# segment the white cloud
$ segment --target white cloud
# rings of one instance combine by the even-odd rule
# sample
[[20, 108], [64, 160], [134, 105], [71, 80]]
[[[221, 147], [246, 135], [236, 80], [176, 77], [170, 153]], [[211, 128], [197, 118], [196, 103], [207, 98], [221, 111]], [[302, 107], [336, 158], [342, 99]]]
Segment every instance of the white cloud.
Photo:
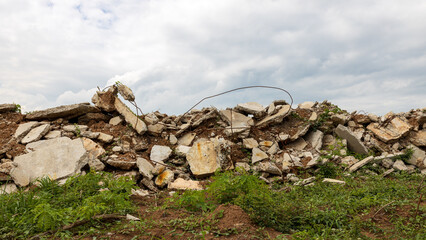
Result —
[[[424, 104], [426, 65], [426, 14], [426, 2], [418, 0], [407, 2], [397, 0], [367, 1], [293, 1], [227, 0], [207, 1], [185, 0], [177, 1], [169, 0], [149, 1], [129, 0], [125, 1], [79, 0], [65, 1], [43, 0], [25, 1], [0, 1], [0, 89], [14, 94], [0, 94], [0, 102], [18, 102], [33, 109], [79, 101], [89, 102], [94, 88], [107, 86], [120, 81], [130, 86], [136, 94], [136, 100], [145, 112], [159, 110], [176, 114], [182, 113], [203, 97], [233, 88], [248, 85], [273, 85], [289, 90], [297, 102], [327, 99], [337, 101], [345, 108], [363, 108], [379, 113], [400, 109], [405, 110]], [[237, 94], [210, 100], [206, 105], [232, 106], [241, 101], [255, 101], [264, 102], [283, 97], [279, 92], [247, 90]]]

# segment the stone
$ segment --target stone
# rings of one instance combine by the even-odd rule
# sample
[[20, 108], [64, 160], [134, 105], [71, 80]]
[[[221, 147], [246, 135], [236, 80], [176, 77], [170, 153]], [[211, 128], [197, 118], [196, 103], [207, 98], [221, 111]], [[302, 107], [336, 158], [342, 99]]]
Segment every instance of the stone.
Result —
[[80, 104], [65, 105], [38, 111], [30, 112], [32, 113], [27, 114], [25, 118], [29, 120], [52, 120], [60, 118], [64, 118], [69, 119], [73, 118], [89, 113], [94, 113], [99, 112], [99, 109], [95, 107], [90, 105], [90, 103], [78, 103]]
[[132, 215], [128, 214], [126, 214], [126, 220], [133, 221], [140, 221], [140, 219]]
[[252, 149], [259, 146], [258, 142], [253, 138], [247, 138], [243, 139], [243, 147], [247, 149]]
[[198, 181], [190, 180], [186, 180], [182, 178], [177, 178], [176, 180], [172, 182], [168, 185], [168, 189], [175, 190], [203, 190], [203, 188], [200, 182]]
[[349, 116], [342, 114], [334, 114], [336, 115], [332, 115], [331, 118], [330, 118], [333, 123], [342, 125], [346, 124], [349, 120]]
[[339, 180], [335, 179], [328, 178], [324, 178], [322, 182], [330, 183], [335, 184], [339, 184], [343, 185], [347, 183], [344, 181]]
[[152, 171], [152, 174], [156, 176], [157, 175], [159, 175], [166, 170], [166, 166], [160, 164], [156, 164], [156, 166], [152, 169], [151, 173]]
[[187, 133], [183, 135], [183, 136], [178, 139], [178, 143], [179, 145], [190, 146], [196, 135], [196, 133], [190, 132], [191, 133]]
[[0, 113], [12, 112], [16, 111], [17, 107], [17, 105], [15, 104], [0, 104]]
[[252, 149], [252, 164], [256, 164], [255, 163], [263, 160], [268, 159], [268, 155], [264, 152], [258, 148], [256, 147]]
[[149, 194], [148, 190], [138, 189], [131, 189], [131, 195], [134, 196], [142, 197], [149, 196]]
[[109, 120], [109, 124], [113, 126], [116, 126], [122, 123], [123, 121], [123, 119], [119, 116], [115, 116], [117, 117], [114, 117]]
[[383, 177], [385, 177], [395, 171], [395, 169], [393, 168], [391, 168], [389, 169], [382, 174]]
[[317, 120], [318, 116], [316, 112], [312, 112], [311, 115], [308, 120], [309, 121], [313, 122]]
[[349, 168], [349, 172], [353, 172], [364, 166], [373, 160], [375, 158], [372, 156], [370, 156], [356, 163]]
[[191, 148], [187, 154], [186, 158], [190, 166], [191, 171], [195, 176], [200, 177], [207, 176], [213, 174], [216, 170], [221, 168], [220, 160], [216, 151], [215, 150], [215, 144], [211, 141], [206, 140], [204, 141], [197, 141]]
[[295, 186], [305, 186], [314, 182], [316, 178], [317, 177], [308, 177], [310, 178], [304, 179], [301, 181], [294, 183]]
[[177, 155], [182, 157], [186, 157], [187, 153], [190, 151], [191, 147], [182, 145], [178, 145], [175, 149], [176, 156]]
[[144, 118], [145, 121], [150, 124], [155, 124], [159, 122], [159, 120], [157, 116], [156, 117], [155, 113], [151, 112], [152, 113], [148, 113]]
[[393, 168], [396, 170], [403, 171], [407, 171], [408, 169], [407, 167], [402, 160], [396, 160], [394, 164], [393, 163]]
[[87, 124], [91, 121], [101, 122], [99, 121], [107, 122], [110, 120], [110, 116], [106, 115], [102, 113], [87, 113], [79, 117], [78, 118], [78, 123], [81, 124]]
[[357, 138], [355, 134], [349, 129], [348, 128], [343, 126], [344, 125], [338, 125], [338, 126], [335, 130], [336, 134], [340, 137], [347, 140], [348, 146], [348, 148], [356, 153], [363, 154], [368, 154], [368, 150], [367, 149], [364, 145], [361, 140]]
[[275, 175], [282, 175], [282, 171], [273, 163], [269, 161], [264, 161], [259, 163], [258, 167], [261, 172], [264, 172]]
[[105, 166], [98, 158], [104, 154], [105, 154], [105, 150], [98, 144], [90, 139], [83, 137], [82, 139], [83, 145], [87, 152], [88, 162], [90, 168], [96, 170], [96, 171], [100, 171], [104, 170]]
[[136, 163], [137, 166], [141, 175], [151, 180], [153, 177], [152, 171], [154, 167], [152, 165], [149, 161], [144, 158], [140, 157], [138, 157]]
[[272, 104], [269, 104], [267, 111], [267, 115], [269, 115], [269, 116], [274, 114], [278, 112], [278, 110], [275, 106], [274, 103], [270, 103]]
[[343, 158], [342, 158], [340, 163], [343, 165], [347, 166], [351, 166], [358, 162], [359, 160], [357, 159], [353, 156], [347, 156]]
[[290, 110], [290, 105], [282, 105], [283, 107], [276, 113], [272, 115], [266, 117], [257, 123], [256, 124], [257, 127], [264, 127], [269, 125], [273, 123], [277, 123], [281, 122], [284, 118], [285, 117], [290, 113], [291, 109]]
[[81, 139], [76, 139], [72, 140], [64, 137], [53, 139], [45, 140], [44, 144], [37, 147], [34, 152], [15, 157], [14, 162], [17, 165], [11, 170], [10, 174], [15, 183], [20, 186], [26, 186], [38, 178], [46, 176], [50, 177], [53, 180], [64, 178], [75, 174], [80, 173], [81, 168], [88, 163], [88, 155]]
[[378, 122], [379, 120], [378, 116], [374, 114], [370, 113], [369, 115], [368, 113], [368, 118], [373, 122]]
[[389, 158], [386, 158], [382, 160], [381, 163], [381, 164], [384, 168], [388, 169], [392, 168], [393, 164], [394, 166], [394, 162], [393, 160]]
[[115, 86], [110, 86], [107, 91], [97, 91], [93, 96], [91, 100], [95, 105], [95, 106], [101, 109], [106, 112], [112, 112], [116, 110], [114, 104], [117, 94], [117, 87]]
[[154, 192], [158, 192], [158, 190], [153, 181], [149, 179], [145, 178], [142, 178], [140, 182], [140, 184], [146, 187], [150, 190]]
[[235, 164], [235, 168], [241, 168], [248, 172], [251, 169], [249, 164], [245, 162], [236, 162]]
[[114, 146], [111, 150], [114, 152], [119, 153], [119, 152], [123, 152], [123, 148], [120, 146]]
[[58, 138], [62, 136], [62, 134], [60, 130], [53, 130], [55, 131], [51, 131], [47, 133], [44, 137], [46, 139], [51, 139]]
[[0, 173], [9, 174], [12, 168], [14, 167], [13, 162], [3, 162], [5, 163], [1, 163], [0, 166]]
[[422, 146], [426, 146], [426, 130], [424, 129], [416, 132], [411, 132], [410, 137], [410, 139], [409, 139], [411, 143], [418, 147]]
[[279, 150], [279, 145], [276, 143], [274, 143], [267, 151], [267, 153], [271, 156], [275, 155], [280, 149]]
[[159, 123], [158, 123], [154, 125], [148, 125], [148, 132], [152, 135], [156, 136], [160, 136], [163, 131], [165, 127], [163, 124]]
[[251, 114], [255, 115], [260, 113], [263, 112], [264, 112], [264, 106], [256, 102], [248, 102], [246, 103], [239, 104], [234, 108], [238, 111], [245, 112], [243, 113]]
[[171, 134], [169, 136], [169, 141], [171, 145], [173, 145], [177, 144], [178, 140], [175, 135]]
[[290, 143], [286, 145], [286, 148], [298, 150], [303, 150], [307, 145], [306, 141], [302, 138], [298, 138], [297, 140]]
[[132, 169], [136, 166], [136, 162], [129, 161], [125, 161], [112, 159], [108, 159], [106, 163], [116, 168], [124, 170], [128, 170]]
[[[226, 127], [225, 132], [228, 136], [234, 133], [239, 134], [244, 134], [245, 131], [247, 136], [250, 128], [250, 127], [254, 125], [254, 123], [253, 119], [242, 114], [231, 110], [220, 110], [219, 113], [223, 120], [228, 124], [231, 126]], [[232, 119], [231, 121], [231, 117], [232, 115]]]
[[294, 183], [299, 181], [300, 180], [295, 174], [291, 173], [288, 173], [290, 174], [286, 174], [288, 175], [286, 176], [288, 180], [289, 181]]
[[388, 123], [385, 127], [381, 127], [376, 123], [372, 123], [367, 126], [367, 129], [371, 131], [377, 138], [386, 143], [396, 140], [404, 136], [411, 130], [412, 126], [407, 123], [399, 117], [395, 117], [395, 118], [391, 120], [389, 124]]
[[317, 131], [313, 131], [307, 134], [304, 139], [305, 139], [305, 141], [309, 143], [312, 147], [318, 151], [321, 149], [322, 145], [322, 141], [324, 134], [319, 130], [315, 130]]
[[289, 134], [281, 133], [278, 135], [279, 140], [282, 141], [287, 141], [285, 140], [289, 139], [290, 135]]
[[174, 180], [174, 172], [168, 169], [167, 169], [161, 173], [161, 174], [156, 177], [155, 184], [160, 187], [163, 187], [167, 185]]
[[98, 137], [97, 139], [102, 142], [105, 143], [110, 143], [112, 142], [114, 137], [111, 135], [100, 132]]
[[121, 83], [117, 85], [118, 92], [125, 100], [133, 102], [135, 99], [135, 97], [131, 89], [125, 85]]
[[15, 138], [16, 138], [18, 142], [23, 138], [34, 128], [42, 124], [41, 122], [31, 121], [30, 122], [24, 123], [19, 125], [15, 132], [14, 137]]
[[305, 135], [308, 131], [310, 127], [310, 124], [305, 124], [307, 125], [303, 125], [298, 127], [296, 132], [289, 137], [290, 141], [293, 141], [299, 138], [300, 137]]
[[80, 132], [80, 133], [87, 130], [88, 128], [88, 126], [86, 125], [79, 125], [75, 124], [73, 125], [67, 125], [62, 127], [63, 130], [66, 131], [76, 133]]
[[154, 145], [151, 150], [150, 156], [150, 160], [156, 162], [163, 162], [163, 161], [168, 159], [170, 156], [172, 152], [172, 151], [169, 146]]
[[100, 134], [99, 132], [84, 131], [80, 133], [80, 137], [84, 137], [92, 139], [98, 139], [98, 138]]
[[302, 103], [297, 106], [301, 109], [312, 109], [315, 105], [315, 103], [313, 102], [308, 101], [303, 103]]
[[413, 145], [411, 145], [406, 148], [411, 149], [412, 149], [413, 153], [411, 157], [407, 161], [408, 164], [414, 165], [422, 169], [426, 168], [426, 152], [417, 147]]
[[22, 144], [26, 144], [32, 142], [37, 141], [43, 137], [50, 129], [50, 124], [44, 124], [32, 129], [21, 141]]
[[260, 144], [258, 145], [269, 148], [270, 147], [275, 143], [272, 141], [262, 141], [258, 143]]
[[357, 114], [353, 116], [354, 121], [359, 124], [367, 124], [371, 122], [371, 120], [368, 115], [361, 114]]
[[120, 99], [116, 97], [114, 103], [114, 105], [117, 111], [124, 117], [125, 121], [129, 124], [131, 124], [131, 127], [136, 130], [137, 133], [141, 135], [145, 133], [148, 130], [146, 124], [133, 113]]
[[0, 195], [3, 194], [10, 194], [18, 191], [18, 189], [16, 185], [12, 183], [6, 183], [8, 184], [0, 185]]

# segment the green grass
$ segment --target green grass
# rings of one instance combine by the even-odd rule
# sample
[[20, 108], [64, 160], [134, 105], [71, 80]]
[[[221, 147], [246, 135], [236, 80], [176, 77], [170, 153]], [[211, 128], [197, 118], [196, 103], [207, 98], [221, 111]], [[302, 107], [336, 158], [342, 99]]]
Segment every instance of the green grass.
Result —
[[[68, 179], [65, 184], [59, 185], [57, 181], [53, 181], [48, 178], [40, 179], [39, 186], [29, 191], [20, 191], [15, 193], [4, 195], [0, 195], [0, 239], [26, 239], [30, 236], [47, 231], [55, 231], [66, 225], [73, 223], [80, 220], [91, 220], [91, 221], [81, 229], [90, 229], [97, 222], [90, 219], [94, 216], [102, 214], [126, 214], [134, 211], [135, 209], [132, 203], [129, 199], [131, 189], [135, 187], [135, 183], [131, 180], [127, 178], [119, 178], [115, 179], [111, 174], [91, 172], [83, 176], [75, 176]], [[57, 234], [62, 235], [67, 233], [59, 231]], [[105, 191], [98, 191], [103, 188], [109, 189]]]
[[424, 206], [416, 219], [404, 218], [392, 214], [392, 210], [399, 206], [413, 205], [419, 197], [416, 188], [419, 184], [421, 177], [417, 175], [394, 174], [392, 179], [382, 178], [377, 176], [364, 180], [359, 180], [358, 175], [345, 177], [341, 176], [341, 172], [329, 166], [321, 173], [325, 176], [340, 174], [339, 178], [347, 182], [344, 186], [317, 182], [312, 186], [306, 187], [287, 185], [289, 191], [283, 192], [273, 191], [256, 176], [240, 172], [236, 173], [230, 172], [221, 173], [215, 176], [213, 181], [205, 191], [186, 191], [181, 195], [171, 198], [167, 203], [167, 207], [184, 208], [190, 211], [198, 211], [207, 212], [211, 211], [220, 204], [229, 203], [240, 206], [250, 216], [253, 221], [261, 226], [271, 227], [283, 233], [292, 234], [293, 239], [346, 239], [367, 238], [361, 234], [361, 230], [369, 231], [374, 228], [374, 223], [361, 221], [360, 218], [365, 214], [388, 204], [385, 210], [390, 211], [390, 217], [394, 228], [389, 231], [396, 236], [405, 239], [411, 239], [422, 238], [426, 236], [424, 225], [426, 218]]

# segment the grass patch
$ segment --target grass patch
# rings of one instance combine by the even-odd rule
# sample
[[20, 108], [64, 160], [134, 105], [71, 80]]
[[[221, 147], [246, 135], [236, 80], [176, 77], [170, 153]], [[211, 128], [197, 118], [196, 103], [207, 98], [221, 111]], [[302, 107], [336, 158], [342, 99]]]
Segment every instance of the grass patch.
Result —
[[[91, 172], [83, 176], [78, 176], [70, 177], [62, 186], [56, 181], [45, 178], [38, 180], [39, 186], [29, 191], [20, 191], [12, 194], [0, 195], [0, 239], [25, 239], [35, 234], [48, 231], [55, 231], [66, 225], [83, 220], [92, 220], [81, 229], [90, 229], [97, 222], [91, 218], [101, 214], [126, 214], [134, 211], [135, 209], [129, 198], [132, 188], [135, 188], [135, 183], [128, 178], [114, 178], [110, 173], [99, 173]], [[67, 234], [63, 232], [58, 232], [59, 235]]]
[[[366, 238], [362, 233], [362, 229], [374, 229], [374, 223], [360, 221], [361, 217], [371, 211], [392, 202], [392, 208], [414, 203], [418, 195], [416, 191], [416, 186], [420, 181], [421, 176], [415, 175], [394, 174], [393, 179], [389, 179], [373, 176], [365, 180], [359, 180], [358, 176], [339, 177], [347, 183], [343, 186], [317, 182], [312, 186], [307, 187], [287, 185], [290, 190], [285, 192], [273, 191], [262, 181], [258, 177], [241, 172], [224, 172], [216, 175], [206, 190], [200, 191], [188, 191], [170, 198], [166, 205], [167, 207], [184, 208], [190, 211], [210, 212], [218, 205], [226, 203], [238, 205], [250, 216], [253, 221], [261, 226], [271, 227], [281, 232], [291, 234], [294, 239], [343, 239]], [[399, 237], [413, 239], [424, 237], [426, 233], [423, 226], [426, 217], [424, 207], [415, 219], [405, 218], [401, 219], [389, 213], [395, 228], [390, 230], [392, 234]], [[330, 166], [326, 166], [319, 172], [325, 177], [335, 176], [338, 172]], [[411, 224], [407, 228], [407, 222]]]

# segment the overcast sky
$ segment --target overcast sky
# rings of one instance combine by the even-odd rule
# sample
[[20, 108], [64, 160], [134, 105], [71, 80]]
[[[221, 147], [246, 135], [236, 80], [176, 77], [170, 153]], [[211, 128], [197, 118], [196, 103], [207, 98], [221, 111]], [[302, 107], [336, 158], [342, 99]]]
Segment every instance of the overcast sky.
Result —
[[[204, 97], [234, 88], [252, 85], [266, 85], [284, 88], [292, 94], [295, 103], [328, 100], [342, 108], [351, 111], [357, 110], [382, 115], [390, 111], [399, 112], [426, 107], [426, 0], [399, 1], [391, 0], [376, 1], [348, 0], [275, 1], [261, 0], [118, 0], [114, 1], [84, 0], [0, 0], [0, 103], [20, 103], [24, 111], [29, 111], [82, 102], [89, 102], [97, 87], [102, 88], [120, 81], [133, 89], [138, 104], [145, 113], [158, 110], [168, 114], [181, 114]], [[290, 99], [285, 93], [270, 88], [241, 91], [206, 101], [200, 106], [232, 107], [239, 103], [254, 101], [266, 105], [275, 99]]]

